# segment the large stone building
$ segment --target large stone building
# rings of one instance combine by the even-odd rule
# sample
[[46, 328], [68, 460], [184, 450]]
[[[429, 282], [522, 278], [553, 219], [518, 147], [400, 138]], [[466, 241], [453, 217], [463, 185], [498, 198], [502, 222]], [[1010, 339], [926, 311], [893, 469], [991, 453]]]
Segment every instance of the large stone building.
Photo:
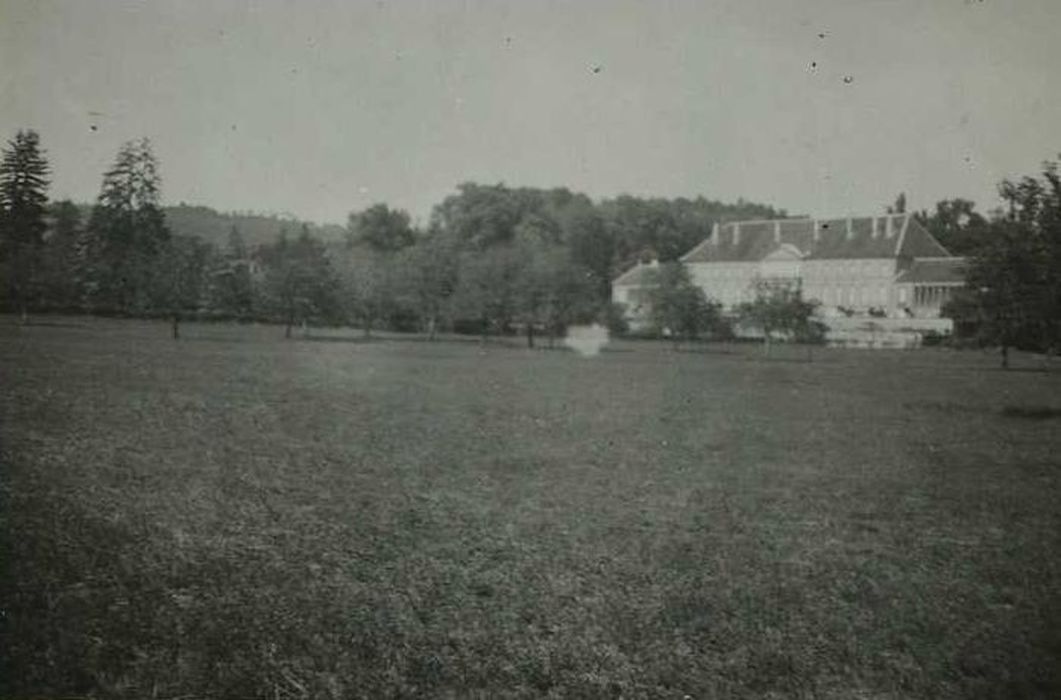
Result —
[[[809, 218], [734, 222], [714, 226], [711, 236], [681, 257], [693, 281], [728, 312], [754, 298], [757, 280], [783, 281], [800, 287], [805, 298], [821, 302], [820, 313], [830, 326], [839, 327], [853, 323], [841, 319], [903, 319], [906, 326], [947, 332], [950, 321], [940, 318], [940, 309], [963, 282], [963, 259], [951, 255], [912, 215], [895, 215], [823, 220]], [[647, 301], [652, 282], [654, 262], [634, 267], [613, 281], [613, 300], [624, 305], [634, 327], [646, 323], [648, 312]]]

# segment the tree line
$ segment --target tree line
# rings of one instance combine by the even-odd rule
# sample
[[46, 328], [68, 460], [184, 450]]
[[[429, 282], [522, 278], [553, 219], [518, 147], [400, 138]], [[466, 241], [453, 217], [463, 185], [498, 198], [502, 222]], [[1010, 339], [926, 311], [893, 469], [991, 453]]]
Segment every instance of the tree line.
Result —
[[[713, 224], [727, 220], [783, 218], [786, 211], [741, 200], [732, 205], [706, 199], [618, 197], [597, 202], [565, 188], [539, 189], [465, 183], [434, 207], [425, 225], [414, 225], [407, 213], [380, 203], [350, 214], [343, 235], [321, 239], [304, 224], [269, 241], [248, 244], [238, 226], [233, 226], [224, 245], [171, 231], [161, 201], [160, 167], [147, 139], [125, 143], [102, 178], [99, 196], [87, 214], [71, 201], [48, 201], [50, 168], [38, 134], [25, 129], [7, 143], [0, 160], [0, 308], [20, 314], [49, 310], [171, 318], [175, 337], [182, 317], [270, 321], [284, 324], [286, 334], [303, 324], [357, 324], [369, 335], [376, 329], [419, 330], [433, 336], [441, 330], [486, 334], [524, 332], [532, 346], [538, 333], [554, 339], [571, 323], [601, 322], [622, 330], [622, 311], [610, 304], [610, 280], [636, 262], [657, 259], [662, 263], [650, 304], [654, 329], [677, 339], [730, 332], [717, 303], [705, 297], [676, 259], [709, 235]], [[967, 286], [944, 311], [981, 344], [1001, 347], [1004, 362], [1010, 347], [1042, 351], [1061, 348], [1061, 182], [1057, 162], [1045, 162], [1041, 174], [999, 184], [1002, 206], [985, 216], [967, 199], [948, 199], [914, 215], [951, 252], [968, 257]], [[763, 287], [738, 315], [744, 322], [794, 338], [820, 340], [821, 327], [813, 322], [815, 303], [790, 290]], [[901, 194], [888, 211], [905, 213], [907, 199]]]
[[[716, 220], [785, 216], [785, 211], [741, 200], [732, 205], [705, 199], [619, 197], [598, 202], [564, 188], [540, 189], [464, 183], [435, 207], [425, 225], [415, 226], [407, 213], [380, 203], [350, 214], [343, 236], [320, 239], [305, 225], [281, 231], [273, 241], [248, 243], [237, 225], [220, 246], [195, 234], [174, 235], [161, 204], [160, 166], [147, 139], [125, 143], [102, 178], [99, 196], [89, 211], [69, 201], [48, 202], [50, 167], [37, 133], [21, 130], [6, 146], [0, 166], [0, 255], [4, 308], [25, 317], [37, 310], [171, 318], [177, 336], [181, 319], [188, 316], [280, 322], [289, 334], [302, 324], [357, 324], [369, 335], [376, 329], [419, 330], [432, 335], [445, 330], [484, 334], [524, 332], [531, 345], [539, 333], [554, 339], [571, 323], [621, 321], [610, 303], [610, 279], [639, 259], [673, 260], [708, 235]], [[183, 219], [205, 221], [210, 218], [184, 206]], [[216, 239], [216, 231], [203, 232], [206, 238]]]

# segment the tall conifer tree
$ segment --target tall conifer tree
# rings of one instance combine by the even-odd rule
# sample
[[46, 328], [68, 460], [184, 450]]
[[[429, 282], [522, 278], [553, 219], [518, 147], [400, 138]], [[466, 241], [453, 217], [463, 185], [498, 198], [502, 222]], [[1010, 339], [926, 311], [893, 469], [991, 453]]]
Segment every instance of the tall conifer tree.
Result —
[[31, 130], [20, 130], [3, 151], [0, 160], [0, 257], [7, 294], [25, 321], [36, 277], [44, 233], [47, 227], [46, 219], [49, 166], [41, 148], [38, 134]]
[[160, 203], [160, 179], [157, 161], [147, 138], [125, 143], [120, 149], [114, 164], [104, 175], [100, 193], [89, 222], [89, 261], [90, 293], [95, 303], [106, 310], [126, 313], [145, 310], [151, 288], [150, 279], [153, 263], [163, 251], [170, 237]]

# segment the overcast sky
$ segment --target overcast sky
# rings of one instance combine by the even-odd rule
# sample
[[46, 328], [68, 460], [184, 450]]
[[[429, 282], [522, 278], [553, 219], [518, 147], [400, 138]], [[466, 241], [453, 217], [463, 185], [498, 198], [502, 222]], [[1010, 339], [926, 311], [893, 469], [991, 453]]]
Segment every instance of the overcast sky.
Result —
[[876, 213], [902, 190], [916, 209], [953, 195], [973, 198], [983, 210], [994, 206], [997, 180], [1036, 172], [1041, 161], [1061, 151], [1061, 0], [707, 0], [683, 2], [505, 0], [240, 1], [0, 0], [0, 136], [8, 140], [19, 127], [39, 130], [54, 169], [52, 196], [89, 201], [123, 140], [151, 137], [161, 162], [166, 202], [200, 203], [224, 210], [287, 212], [319, 221], [344, 221], [348, 212], [381, 200], [422, 217], [461, 181], [568, 187], [598, 197], [629, 194], [749, 199], [817, 216]]

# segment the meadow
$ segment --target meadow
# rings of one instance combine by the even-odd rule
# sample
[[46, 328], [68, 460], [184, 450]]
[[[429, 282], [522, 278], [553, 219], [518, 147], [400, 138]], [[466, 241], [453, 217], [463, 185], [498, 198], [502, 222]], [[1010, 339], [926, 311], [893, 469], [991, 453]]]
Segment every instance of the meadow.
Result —
[[1018, 358], [1017, 371], [999, 371], [996, 357], [977, 352], [816, 350], [811, 363], [800, 349], [780, 347], [769, 359], [750, 346], [703, 345], [676, 351], [666, 344], [617, 342], [596, 357], [495, 343], [384, 338], [365, 343], [356, 332], [322, 331], [286, 342], [276, 327], [187, 324], [174, 342], [165, 323], [50, 317], [24, 329], [0, 317], [0, 697], [214, 698], [559, 697], [618, 698], [1029, 698], [1061, 697], [1061, 371], [1043, 372], [1034, 358]]

